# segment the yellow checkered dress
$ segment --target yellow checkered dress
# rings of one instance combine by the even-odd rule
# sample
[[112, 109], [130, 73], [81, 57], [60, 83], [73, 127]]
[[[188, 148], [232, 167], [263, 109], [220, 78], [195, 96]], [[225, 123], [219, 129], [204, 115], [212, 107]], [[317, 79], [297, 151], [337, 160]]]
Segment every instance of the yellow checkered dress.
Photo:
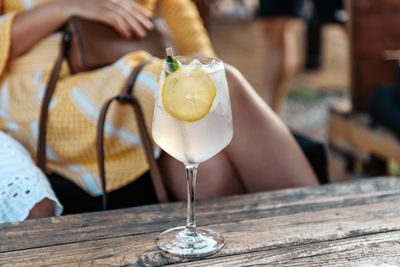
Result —
[[[68, 73], [68, 68], [64, 65], [49, 111], [47, 152], [49, 169], [66, 177], [94, 196], [101, 194], [101, 189], [96, 160], [95, 140], [96, 124], [100, 109], [106, 100], [119, 93], [132, 69], [151, 55], [143, 51], [138, 51], [126, 55], [112, 65], [95, 71], [72, 75]], [[56, 33], [44, 39], [27, 53], [16, 59], [9, 62], [8, 57], [11, 39], [11, 26], [15, 14], [41, 4], [47, 0], [0, 0], [0, 130], [8, 133], [26, 147], [33, 156], [35, 155], [38, 132], [38, 121], [40, 105], [51, 69], [58, 54], [61, 35]], [[132, 181], [148, 170], [148, 166], [141, 145], [135, 120], [129, 107], [114, 104], [110, 109], [105, 128], [105, 143], [107, 182], [107, 190], [111, 191], [119, 188]], [[214, 55], [210, 42], [193, 3], [189, 0], [159, 0], [160, 11], [168, 26], [180, 54], [188, 55], [200, 52], [210, 56]], [[162, 59], [156, 59], [141, 72], [135, 90], [136, 95], [142, 105], [147, 125], [151, 127], [155, 93], [162, 66]], [[153, 12], [157, 0], [138, 0], [137, 2]]]

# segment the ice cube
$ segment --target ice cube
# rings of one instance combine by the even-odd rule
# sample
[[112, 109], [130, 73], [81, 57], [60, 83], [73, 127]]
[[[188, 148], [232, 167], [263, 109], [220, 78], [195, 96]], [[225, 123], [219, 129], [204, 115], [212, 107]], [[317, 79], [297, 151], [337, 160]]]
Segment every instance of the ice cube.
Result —
[[206, 64], [203, 65], [203, 69], [208, 72], [214, 72], [219, 70], [223, 67], [223, 63], [222, 65], [219, 60], [213, 59], [212, 60], [210, 63]]
[[189, 63], [186, 67], [199, 69], [199, 68], [203, 67], [202, 66], [201, 62], [197, 59], [195, 59]]
[[216, 67], [220, 62], [220, 61], [216, 59], [212, 59], [211, 63], [207, 66], [213, 67]]

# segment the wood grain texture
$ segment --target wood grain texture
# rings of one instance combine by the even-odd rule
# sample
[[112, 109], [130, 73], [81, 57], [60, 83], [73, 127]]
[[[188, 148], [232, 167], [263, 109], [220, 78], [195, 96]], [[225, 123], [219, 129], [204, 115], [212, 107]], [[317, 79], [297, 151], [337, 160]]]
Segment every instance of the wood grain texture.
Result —
[[[0, 252], [12, 251], [22, 249], [48, 246], [116, 237], [127, 236], [160, 231], [174, 226], [183, 224], [185, 220], [186, 203], [170, 203], [159, 205], [153, 205], [134, 208], [67, 216], [8, 224], [0, 224]], [[395, 178], [376, 179], [369, 182], [358, 182], [346, 184], [340, 184], [310, 188], [291, 189], [265, 193], [237, 196], [200, 202], [196, 203], [196, 210], [198, 221], [201, 225], [217, 224], [229, 221], [236, 222], [243, 220], [261, 218], [328, 209], [334, 207], [345, 207], [376, 202], [385, 195], [398, 194], [400, 190], [400, 180]]]
[[[195, 261], [200, 266], [207, 266], [217, 264], [228, 266], [266, 264], [271, 263], [284, 266], [308, 265], [315, 266], [324, 262], [334, 265], [342, 266], [354, 262], [358, 264], [370, 263], [374, 260], [384, 263], [397, 264], [400, 245], [400, 194], [399, 179], [378, 179], [356, 183], [290, 190], [208, 201], [202, 203], [203, 215], [213, 214], [207, 220], [210, 227], [222, 233], [227, 241], [226, 247], [218, 254], [206, 259]], [[117, 266], [125, 265], [142, 266], [156, 266], [179, 263], [188, 264], [185, 260], [163, 254], [156, 249], [154, 241], [163, 224], [155, 222], [149, 232], [115, 237], [110, 233], [105, 238], [88, 241], [81, 241], [62, 245], [41, 247], [16, 251], [0, 253], [0, 266], [52, 266], [94, 266], [98, 265]], [[164, 216], [168, 217], [168, 213], [181, 204], [168, 204], [172, 209], [160, 209], [157, 218]], [[118, 222], [120, 213], [114, 212], [114, 223]], [[58, 239], [58, 233], [53, 235], [53, 239]], [[131, 213], [138, 210], [132, 208]], [[58, 225], [63, 226], [62, 220]], [[238, 216], [237, 220], [232, 214]]]
[[[278, 266], [366, 266], [398, 266], [400, 263], [399, 253], [400, 249], [399, 241], [400, 231], [395, 232], [370, 235], [366, 238], [365, 236], [337, 240], [326, 242], [313, 243], [309, 244], [269, 250], [211, 259], [201, 260], [195, 262], [191, 262], [189, 266], [209, 266], [213, 265], [222, 266], [263, 266], [267, 265]], [[173, 265], [176, 266], [187, 266], [187, 263]]]

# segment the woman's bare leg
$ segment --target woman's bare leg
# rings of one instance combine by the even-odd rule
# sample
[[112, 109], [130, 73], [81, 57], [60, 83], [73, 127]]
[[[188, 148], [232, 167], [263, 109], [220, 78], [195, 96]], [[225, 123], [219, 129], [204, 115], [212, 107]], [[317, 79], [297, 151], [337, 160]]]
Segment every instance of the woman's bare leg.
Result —
[[263, 72], [265, 76], [262, 96], [264, 99], [278, 115], [286, 97], [291, 79], [298, 66], [298, 52], [296, 35], [299, 30], [300, 22], [298, 19], [287, 17], [277, 17], [275, 18], [267, 18], [262, 21], [266, 44], [264, 71]]
[[[205, 199], [231, 195], [245, 193], [244, 188], [241, 183], [241, 181], [234, 169], [225, 152], [222, 152], [199, 165], [196, 187], [196, 199]], [[163, 153], [159, 162], [167, 188], [174, 199], [181, 200], [186, 199], [186, 178], [185, 169], [183, 164], [167, 154]]]
[[275, 189], [304, 186], [317, 185], [318, 182], [309, 164], [301, 150], [288, 129], [277, 116], [261, 98], [242, 75], [232, 67], [226, 64], [226, 70], [230, 92], [233, 117], [234, 135], [232, 142], [226, 149], [227, 154], [234, 167], [237, 171], [247, 192], [252, 192]]
[[[254, 192], [292, 187], [318, 185], [318, 181], [303, 154], [287, 128], [254, 90], [241, 74], [231, 66], [227, 65], [226, 69], [232, 105], [234, 134], [232, 141], [224, 151], [204, 163], [200, 164], [197, 182], [197, 195], [199, 199], [250, 192]], [[168, 155], [164, 154], [160, 160], [160, 165], [169, 190], [174, 198], [181, 200], [186, 199], [186, 178], [183, 164]]]

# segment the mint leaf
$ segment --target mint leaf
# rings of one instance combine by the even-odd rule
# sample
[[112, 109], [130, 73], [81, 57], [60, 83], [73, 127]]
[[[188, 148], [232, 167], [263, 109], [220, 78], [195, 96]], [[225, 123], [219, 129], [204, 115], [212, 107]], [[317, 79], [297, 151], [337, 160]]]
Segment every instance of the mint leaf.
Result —
[[[167, 65], [169, 69], [168, 70], [169, 73], [171, 73], [179, 69], [179, 65], [177, 61], [171, 56], [167, 56], [166, 61], [166, 62], [171, 63]], [[168, 73], [166, 73], [166, 76], [168, 76]]]

